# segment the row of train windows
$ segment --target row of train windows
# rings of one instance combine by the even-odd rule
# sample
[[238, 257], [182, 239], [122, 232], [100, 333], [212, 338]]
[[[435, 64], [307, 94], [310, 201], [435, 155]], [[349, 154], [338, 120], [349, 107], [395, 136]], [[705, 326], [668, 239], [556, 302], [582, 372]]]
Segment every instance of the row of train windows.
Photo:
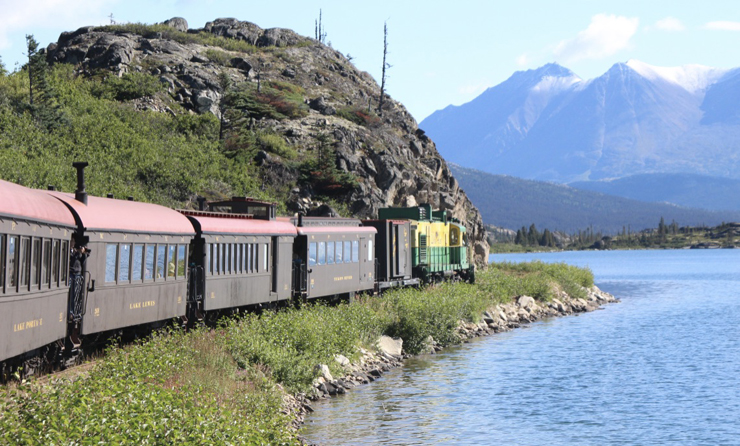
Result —
[[[309, 244], [309, 257], [308, 262], [310, 266], [328, 264], [355, 263], [359, 263], [359, 241], [355, 240], [353, 241], [343, 241], [313, 242]], [[368, 240], [368, 260], [372, 262], [372, 240]]]
[[169, 278], [173, 279], [185, 277], [187, 253], [186, 245], [162, 244], [152, 245], [146, 244], [112, 244], [108, 243], [106, 249], [105, 283], [139, 282], [143, 280], [152, 280]]
[[254, 243], [248, 244], [232, 243], [210, 244], [207, 253], [208, 258], [207, 263], [207, 272], [212, 275], [235, 274], [244, 274], [264, 272], [268, 272], [269, 260], [269, 244], [265, 243]]
[[0, 292], [14, 292], [21, 290], [47, 289], [66, 285], [68, 275], [69, 257], [69, 241], [56, 239], [5, 235], [0, 235]]

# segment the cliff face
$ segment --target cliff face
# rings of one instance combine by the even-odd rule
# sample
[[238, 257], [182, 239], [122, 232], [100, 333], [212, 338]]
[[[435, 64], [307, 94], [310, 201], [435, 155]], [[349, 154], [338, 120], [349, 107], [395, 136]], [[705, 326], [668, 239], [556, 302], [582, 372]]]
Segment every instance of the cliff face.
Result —
[[[273, 144], [290, 150], [260, 150], [255, 159], [266, 187], [283, 192], [289, 211], [313, 212], [329, 198], [359, 218], [374, 217], [381, 206], [409, 206], [430, 202], [434, 208], [448, 210], [467, 225], [476, 263], [486, 263], [489, 248], [480, 214], [467, 197], [430, 140], [400, 103], [386, 97], [382, 112], [377, 111], [379, 86], [368, 73], [360, 71], [341, 53], [313, 39], [300, 36], [290, 30], [276, 28], [264, 30], [253, 24], [232, 19], [220, 19], [207, 23], [203, 29], [189, 29], [184, 19], [172, 19], [159, 26], [89, 27], [61, 35], [58, 42], [49, 46], [46, 57], [49, 62], [75, 64], [80, 75], [94, 76], [140, 72], [157, 76], [166, 89], [166, 98], [138, 98], [133, 104], [144, 111], [178, 113], [167, 104], [176, 101], [180, 110], [218, 116], [227, 133], [224, 144], [228, 145], [247, 132], [279, 139]], [[317, 158], [336, 172], [353, 177], [349, 184], [322, 186], [306, 177], [316, 173], [301, 171], [298, 161]], [[251, 91], [251, 96], [283, 113], [259, 113], [238, 100], [238, 91]], [[287, 90], [300, 97], [298, 103], [284, 104], [283, 98], [269, 94]]]

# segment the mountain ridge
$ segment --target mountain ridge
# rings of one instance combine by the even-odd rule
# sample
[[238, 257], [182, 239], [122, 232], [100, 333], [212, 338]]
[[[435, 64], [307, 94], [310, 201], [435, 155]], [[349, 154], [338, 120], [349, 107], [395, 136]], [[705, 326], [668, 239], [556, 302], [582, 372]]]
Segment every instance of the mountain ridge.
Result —
[[615, 64], [601, 76], [587, 80], [581, 79], [565, 67], [549, 64], [534, 70], [518, 71], [505, 81], [490, 88], [469, 103], [435, 112], [419, 124], [437, 143], [438, 150], [447, 159], [463, 166], [479, 168], [487, 172], [564, 183], [651, 173], [692, 173], [733, 178], [740, 178], [740, 115], [734, 99], [740, 97], [740, 69], [719, 69], [694, 65], [670, 68], [657, 67], [635, 60]]
[[656, 227], [662, 217], [668, 222], [675, 220], [681, 226], [693, 226], [714, 225], [729, 221], [740, 221], [740, 211], [713, 211], [683, 207], [674, 204], [646, 202], [609, 195], [600, 192], [579, 189], [566, 185], [518, 178], [512, 176], [491, 174], [450, 163], [450, 168], [462, 186], [481, 212], [485, 224], [513, 230], [533, 224], [540, 230], [547, 229], [572, 233], [589, 228], [609, 234], [616, 234], [627, 228], [633, 231]]

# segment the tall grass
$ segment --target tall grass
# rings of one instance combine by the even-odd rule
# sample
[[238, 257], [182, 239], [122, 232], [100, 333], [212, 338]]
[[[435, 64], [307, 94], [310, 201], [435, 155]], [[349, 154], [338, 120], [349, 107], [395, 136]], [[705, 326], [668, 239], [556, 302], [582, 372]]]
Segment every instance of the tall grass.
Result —
[[105, 359], [86, 376], [56, 380], [50, 385], [27, 384], [0, 389], [0, 439], [5, 444], [293, 444], [293, 434], [287, 429], [288, 418], [280, 412], [282, 398], [256, 370], [239, 374], [234, 366], [234, 361], [214, 336], [204, 331], [197, 331], [187, 335], [177, 332], [155, 335], [149, 341], [122, 349], [111, 349]]

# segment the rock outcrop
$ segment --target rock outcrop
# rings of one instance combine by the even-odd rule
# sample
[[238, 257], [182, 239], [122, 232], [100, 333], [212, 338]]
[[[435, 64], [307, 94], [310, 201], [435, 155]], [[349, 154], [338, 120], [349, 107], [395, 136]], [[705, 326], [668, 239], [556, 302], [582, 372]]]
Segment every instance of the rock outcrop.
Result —
[[[192, 113], [210, 113], [222, 118], [225, 79], [233, 86], [271, 82], [294, 85], [302, 91], [307, 112], [298, 117], [283, 119], [250, 119], [247, 124], [252, 132], [268, 131], [296, 150], [301, 158], [316, 156], [318, 138], [329, 141], [338, 171], [352, 173], [358, 182], [351, 189], [333, 198], [343, 204], [357, 218], [375, 217], [379, 208], [390, 206], [413, 206], [429, 202], [434, 208], [446, 210], [466, 224], [476, 263], [486, 264], [489, 248], [480, 213], [472, 204], [437, 151], [434, 142], [426, 136], [402, 104], [386, 97], [382, 111], [377, 111], [379, 86], [368, 73], [360, 71], [341, 53], [313, 39], [301, 36], [290, 30], [277, 28], [265, 30], [252, 23], [229, 19], [219, 19], [206, 23], [202, 29], [191, 29], [183, 18], [173, 18], [156, 27], [86, 27], [60, 34], [59, 41], [47, 47], [47, 60], [51, 63], [75, 64], [80, 75], [91, 75], [106, 71], [119, 76], [132, 72], [142, 72], [157, 76], [166, 89], [169, 101], [175, 100], [183, 109]], [[265, 185], [286, 192], [289, 211], [306, 213], [324, 203], [318, 192], [299, 182], [299, 173], [286, 159], [275, 153], [266, 154], [258, 159]], [[171, 111], [168, 106], [144, 102], [143, 108], [156, 111]], [[214, 40], [223, 44], [214, 47]]]

